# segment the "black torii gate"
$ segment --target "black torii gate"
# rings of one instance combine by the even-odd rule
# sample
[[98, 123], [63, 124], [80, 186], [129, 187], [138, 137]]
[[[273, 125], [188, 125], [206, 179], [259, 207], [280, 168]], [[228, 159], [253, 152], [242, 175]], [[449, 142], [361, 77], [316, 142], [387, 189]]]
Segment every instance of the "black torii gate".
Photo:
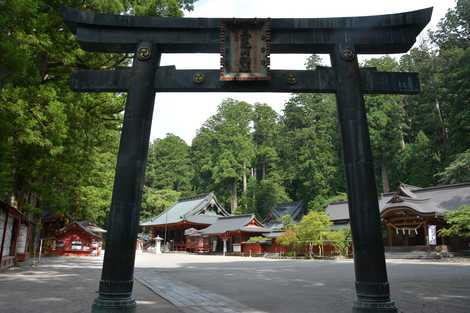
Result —
[[[379, 72], [372, 68], [359, 69], [357, 54], [404, 53], [410, 49], [419, 34], [431, 18], [432, 8], [397, 14], [361, 17], [298, 19], [242, 19], [141, 17], [97, 14], [63, 7], [62, 12], [65, 22], [75, 35], [81, 47], [88, 51], [120, 53], [135, 53], [132, 68], [108, 71], [80, 70], [72, 73], [71, 84], [73, 89], [82, 92], [128, 92], [115, 176], [106, 249], [98, 296], [93, 305], [92, 312], [134, 312], [136, 304], [132, 295], [136, 240], [143, 183], [155, 96], [155, 92], [312, 92], [335, 93], [342, 136], [354, 254], [356, 299], [352, 312], [398, 312], [390, 298], [382, 238], [377, 194], [363, 94], [415, 94], [419, 92], [419, 81], [416, 73]], [[332, 67], [300, 71], [269, 70], [269, 53], [330, 53]], [[222, 70], [176, 70], [173, 66], [159, 67], [161, 53], [222, 53]]]

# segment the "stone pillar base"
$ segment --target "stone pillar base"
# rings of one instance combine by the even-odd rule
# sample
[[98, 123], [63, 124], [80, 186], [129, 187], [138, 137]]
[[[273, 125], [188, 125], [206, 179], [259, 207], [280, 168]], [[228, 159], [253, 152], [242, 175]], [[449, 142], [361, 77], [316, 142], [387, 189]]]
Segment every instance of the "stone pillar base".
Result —
[[398, 313], [398, 309], [396, 307], [394, 302], [393, 301], [383, 302], [377, 302], [359, 301], [355, 301], [354, 303], [352, 312], [355, 313]]
[[136, 313], [136, 300], [132, 297], [121, 299], [112, 299], [99, 297], [95, 299], [95, 300], [92, 306], [92, 313]]

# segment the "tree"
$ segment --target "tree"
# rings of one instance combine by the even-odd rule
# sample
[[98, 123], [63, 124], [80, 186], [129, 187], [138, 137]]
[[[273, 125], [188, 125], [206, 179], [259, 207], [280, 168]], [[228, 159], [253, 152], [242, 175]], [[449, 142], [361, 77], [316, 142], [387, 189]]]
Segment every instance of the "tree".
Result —
[[308, 244], [309, 248], [309, 256], [312, 257], [313, 253], [313, 245], [318, 245], [320, 249], [320, 255], [322, 255], [322, 246], [326, 239], [330, 227], [332, 223], [329, 217], [326, 213], [317, 211], [312, 211], [304, 216], [300, 223], [296, 224], [295, 230], [298, 238], [300, 242]]
[[439, 159], [434, 153], [433, 147], [428, 137], [421, 130], [417, 135], [415, 143], [408, 144], [403, 151], [401, 158], [401, 172], [406, 179], [407, 183], [418, 186], [429, 186], [434, 185], [437, 181], [435, 175], [439, 170]]
[[302, 199], [308, 202], [318, 195], [326, 196], [335, 192], [335, 183], [337, 166], [339, 162], [336, 147], [337, 136], [336, 131], [336, 112], [333, 98], [310, 94], [293, 96], [287, 103], [281, 120], [282, 124], [280, 150], [280, 156], [285, 185], [291, 199]]
[[[226, 99], [219, 106], [216, 114], [207, 120], [199, 131], [197, 136], [193, 141], [192, 156], [195, 164], [196, 172], [204, 175], [208, 178], [200, 182], [207, 183], [206, 188], [213, 188], [219, 192], [222, 200], [226, 200], [228, 194], [231, 211], [234, 213], [242, 211], [238, 207], [239, 184], [243, 182], [244, 178], [247, 174], [248, 167], [251, 163], [254, 157], [254, 148], [251, 134], [252, 106], [245, 102], [241, 102], [231, 99]], [[202, 156], [204, 163], [199, 160], [194, 159], [195, 156]]]
[[331, 231], [326, 233], [326, 240], [333, 245], [342, 256], [348, 256], [352, 240], [351, 234], [351, 230], [349, 228], [344, 230]]
[[[370, 137], [373, 154], [379, 185], [384, 192], [389, 192], [391, 187], [399, 185], [400, 179], [400, 175], [396, 175], [399, 162], [399, 157], [405, 145], [404, 139], [405, 117], [404, 105], [402, 96], [392, 95], [367, 95], [365, 99]], [[363, 65], [367, 67], [375, 67], [379, 70], [384, 71], [397, 71], [399, 66], [398, 62], [389, 56], [385, 56], [368, 60]]]
[[181, 193], [177, 191], [169, 189], [165, 189], [157, 190], [148, 186], [144, 186], [143, 199], [142, 201], [141, 220], [144, 220], [158, 216], [161, 213], [172, 205], [177, 202], [181, 195]]
[[341, 201], [346, 201], [347, 197], [346, 193], [338, 193], [340, 194], [326, 198], [322, 196], [321, 195], [314, 198], [314, 200], [310, 201], [308, 205], [308, 209], [311, 211], [324, 211], [330, 204]]
[[291, 215], [285, 214], [287, 215], [283, 215], [280, 220], [281, 220], [283, 230], [291, 229], [293, 228], [295, 224], [293, 218], [292, 219]]
[[132, 55], [114, 54], [90, 54], [80, 49], [73, 35], [68, 31], [58, 10], [60, 5], [93, 10], [104, 13], [157, 15], [164, 16], [181, 16], [184, 9], [191, 9], [194, 0], [171, 0], [165, 1], [89, 0], [81, 1], [8, 0], [0, 2], [0, 94], [0, 169], [0, 180], [1, 198], [15, 195], [20, 209], [28, 213], [34, 212], [41, 216], [43, 211], [65, 213], [73, 219], [90, 219], [103, 225], [110, 201], [116, 155], [125, 97], [119, 94], [79, 94], [70, 90], [68, 83], [69, 75], [73, 69], [111, 69], [129, 64]]
[[212, 129], [203, 126], [198, 130], [196, 135], [192, 142], [190, 149], [190, 156], [194, 173], [193, 181], [192, 182], [194, 190], [198, 193], [203, 193], [211, 191], [213, 188], [213, 174], [212, 172], [218, 147], [216, 145], [216, 137]]
[[458, 154], [455, 160], [447, 166], [443, 172], [437, 174], [441, 183], [451, 184], [467, 182], [470, 182], [470, 148], [464, 152], [460, 154]]
[[439, 231], [440, 235], [447, 237], [454, 237], [452, 236], [459, 237], [470, 238], [470, 205], [463, 205], [456, 210], [448, 213], [444, 216], [447, 224], [447, 226]]
[[280, 236], [276, 238], [276, 243], [282, 246], [293, 248], [295, 249], [296, 244], [297, 244], [299, 239], [298, 238], [295, 229], [290, 228], [283, 232]]
[[264, 180], [271, 171], [271, 170], [275, 171], [278, 165], [277, 163], [279, 159], [276, 147], [280, 128], [278, 121], [278, 114], [270, 107], [266, 104], [260, 104], [258, 103], [254, 105], [253, 120], [254, 129], [253, 136], [253, 140], [256, 151], [256, 177], [260, 180]]
[[167, 134], [165, 138], [161, 139], [156, 139], [150, 146], [146, 172], [146, 186], [156, 189], [171, 189], [182, 193], [186, 196], [192, 194], [192, 189], [193, 169], [190, 157], [189, 146], [179, 137], [172, 134]]

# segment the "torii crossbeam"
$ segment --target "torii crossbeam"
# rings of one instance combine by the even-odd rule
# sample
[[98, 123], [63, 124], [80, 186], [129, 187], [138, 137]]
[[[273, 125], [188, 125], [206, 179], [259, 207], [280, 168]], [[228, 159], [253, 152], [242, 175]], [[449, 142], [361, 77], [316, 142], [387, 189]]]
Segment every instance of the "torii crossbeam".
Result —
[[[418, 35], [431, 19], [432, 8], [397, 14], [362, 17], [297, 19], [243, 19], [142, 17], [98, 14], [63, 7], [62, 12], [65, 21], [82, 48], [88, 51], [119, 53], [135, 53], [133, 67], [111, 71], [81, 70], [72, 73], [71, 84], [73, 89], [82, 92], [128, 92], [115, 177], [105, 255], [98, 296], [93, 306], [92, 312], [134, 312], [136, 305], [132, 295], [135, 248], [145, 167], [147, 156], [155, 92], [312, 92], [335, 93], [341, 130], [347, 183], [349, 209], [353, 243], [356, 283], [356, 299], [352, 312], [370, 313], [375, 312], [396, 313], [397, 309], [390, 297], [381, 231], [379, 210], [373, 163], [363, 94], [415, 94], [419, 92], [419, 81], [416, 73], [400, 73], [380, 72], [373, 68], [359, 69], [357, 54], [405, 53], [412, 47]], [[269, 70], [269, 53], [326, 53], [330, 55], [332, 66], [302, 71]], [[221, 53], [222, 70], [178, 70], [171, 66], [159, 67], [161, 53]]]

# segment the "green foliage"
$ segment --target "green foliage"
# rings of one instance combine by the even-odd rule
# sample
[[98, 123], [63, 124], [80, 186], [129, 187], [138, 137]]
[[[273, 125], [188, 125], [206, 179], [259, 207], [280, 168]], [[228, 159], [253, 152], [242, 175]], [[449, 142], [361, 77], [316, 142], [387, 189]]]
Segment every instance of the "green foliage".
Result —
[[61, 5], [107, 13], [163, 15], [182, 16], [182, 9], [191, 9], [193, 0], [139, 1], [115, 0], [68, 0], [64, 1], [24, 0], [6, 0], [0, 3], [0, 199], [15, 195], [21, 210], [40, 214], [45, 211], [66, 214], [73, 219], [85, 219], [104, 224], [110, 203], [116, 157], [125, 98], [118, 94], [79, 94], [70, 90], [68, 80], [73, 69], [109, 69], [128, 65], [131, 55], [87, 53], [79, 48], [74, 37], [64, 24], [59, 11]]
[[443, 172], [436, 174], [440, 178], [440, 182], [443, 183], [450, 184], [464, 182], [470, 182], [470, 148], [464, 152], [457, 155], [455, 160], [447, 166]]
[[184, 196], [191, 195], [192, 187], [191, 181], [193, 176], [193, 170], [189, 152], [189, 146], [180, 138], [172, 134], [168, 134], [164, 139], [156, 139], [150, 146], [147, 166], [146, 171], [146, 186], [156, 189], [171, 189], [183, 193]]
[[435, 174], [439, 169], [439, 159], [434, 153], [432, 145], [424, 132], [420, 131], [417, 136], [415, 142], [407, 145], [402, 153], [401, 166], [401, 170], [404, 176], [406, 175], [408, 184], [419, 186], [426, 186], [433, 185], [436, 181]]
[[351, 245], [352, 239], [351, 234], [351, 230], [349, 229], [343, 229], [345, 230], [332, 231], [328, 232], [325, 234], [326, 240], [330, 243], [339, 251], [340, 255], [344, 256], [348, 256], [349, 252], [349, 248]]
[[303, 217], [303, 219], [295, 227], [298, 239], [302, 242], [317, 245], [323, 244], [326, 238], [326, 234], [329, 232], [329, 228], [332, 224], [332, 223], [329, 217], [326, 213], [317, 211], [312, 211]]
[[249, 243], [257, 243], [264, 242], [268, 239], [266, 237], [262, 236], [252, 236], [254, 237], [250, 237], [247, 241]]
[[169, 189], [162, 189], [158, 190], [144, 185], [144, 190], [143, 194], [141, 216], [141, 220], [145, 220], [157, 216], [172, 205], [177, 202], [181, 195], [181, 193], [177, 191]]
[[291, 228], [292, 229], [287, 229], [282, 235], [276, 238], [276, 243], [277, 243], [282, 246], [293, 247], [297, 244], [299, 240], [297, 236], [296, 230]]
[[281, 222], [283, 226], [283, 230], [291, 229], [293, 228], [295, 224], [293, 218], [289, 215], [283, 215], [281, 218]]
[[291, 199], [302, 199], [308, 202], [318, 195], [326, 196], [331, 193], [335, 192], [337, 167], [338, 163], [336, 123], [336, 114], [334, 98], [330, 96], [322, 96], [310, 94], [292, 96], [286, 105], [281, 119], [282, 123], [280, 151], [281, 166], [284, 170], [284, 178], [287, 191]]
[[254, 147], [251, 135], [251, 123], [253, 116], [252, 106], [245, 102], [241, 102], [231, 99], [226, 99], [219, 105], [217, 113], [208, 120], [199, 131], [196, 137], [193, 141], [192, 150], [193, 161], [196, 172], [196, 176], [197, 190], [209, 191], [209, 189], [215, 189], [221, 196], [226, 205], [229, 201], [232, 212], [242, 212], [238, 207], [238, 201], [239, 185], [247, 174], [248, 167], [251, 163], [254, 157]]
[[269, 178], [262, 180], [257, 183], [256, 200], [255, 202], [257, 215], [261, 217], [265, 217], [269, 210], [275, 206], [280, 203], [284, 203], [290, 201], [290, 199], [280, 181], [273, 178]]
[[327, 206], [333, 203], [341, 201], [346, 201], [347, 199], [347, 194], [345, 193], [340, 193], [336, 195], [331, 197], [326, 198], [322, 196], [318, 196], [308, 204], [308, 210], [321, 211], [325, 210]]
[[445, 218], [447, 226], [439, 231], [439, 234], [446, 237], [459, 237], [470, 238], [470, 205], [463, 205], [456, 210], [446, 214]]
[[[73, 218], [86, 218], [103, 224], [109, 207], [125, 97], [118, 94], [77, 94], [68, 88], [68, 77], [73, 69], [111, 69], [128, 65], [131, 55], [87, 53], [79, 48], [74, 38], [64, 25], [58, 9], [62, 5], [108, 13], [163, 16], [183, 16], [183, 10], [191, 10], [195, 0], [87, 0], [83, 1], [5, 0], [0, 2], [0, 173], [0, 198], [16, 195], [21, 209], [37, 212], [46, 211], [65, 213]], [[174, 134], [155, 141], [150, 148], [142, 210], [142, 217], [155, 215], [182, 195], [214, 191], [225, 206], [230, 206], [234, 213], [254, 213], [262, 219], [277, 203], [294, 200], [304, 200], [312, 211], [320, 211], [332, 202], [344, 199], [345, 184], [334, 96], [317, 94], [292, 95], [280, 116], [266, 104], [253, 104], [226, 98], [215, 113], [199, 130], [190, 147]], [[424, 187], [438, 183], [455, 183], [469, 180], [470, 110], [470, 0], [458, 0], [454, 9], [450, 10], [435, 31], [430, 32], [430, 40], [413, 49], [398, 61], [388, 56], [368, 60], [363, 65], [386, 71], [411, 71], [420, 73], [421, 93], [416, 96], [375, 95], [365, 97], [378, 189], [386, 191], [403, 182]], [[312, 238], [307, 219], [290, 239]], [[312, 70], [321, 65], [321, 60], [316, 54], [307, 59], [306, 68]]]

